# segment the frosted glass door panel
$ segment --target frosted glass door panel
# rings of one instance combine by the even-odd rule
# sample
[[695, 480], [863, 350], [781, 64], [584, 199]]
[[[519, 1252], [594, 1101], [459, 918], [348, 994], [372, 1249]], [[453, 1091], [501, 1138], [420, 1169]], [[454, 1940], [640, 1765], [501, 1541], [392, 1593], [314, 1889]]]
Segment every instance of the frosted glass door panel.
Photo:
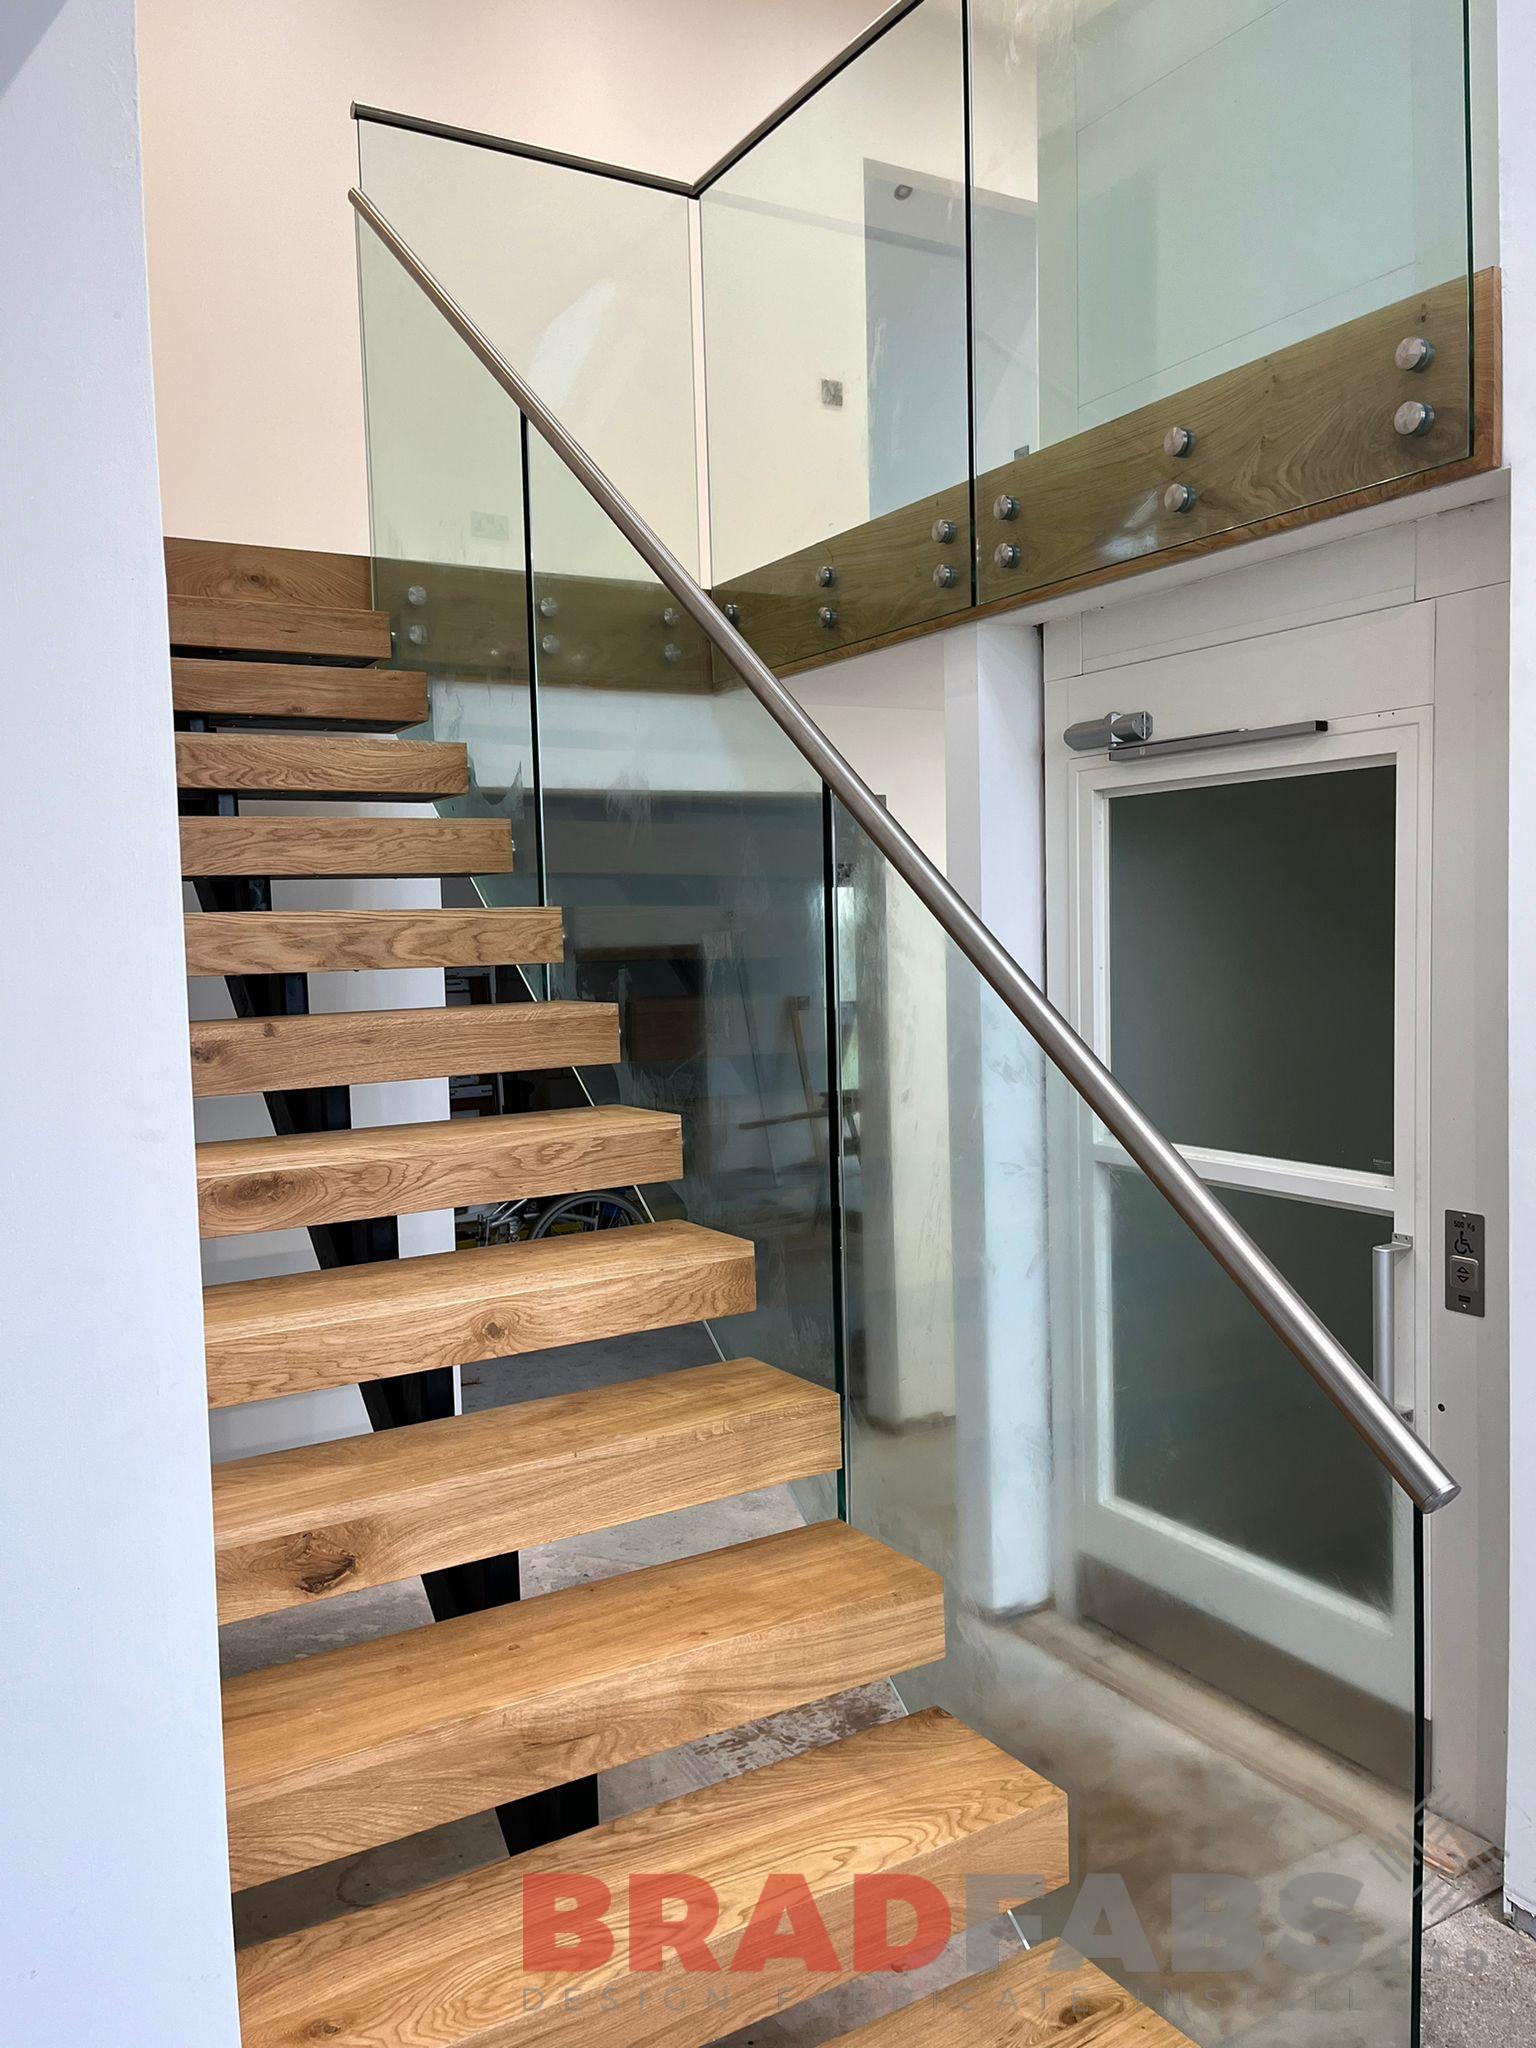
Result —
[[1394, 899], [1396, 876], [1396, 771], [1389, 765], [1116, 795], [1109, 805], [1109, 1041], [1115, 1072], [1151, 1116], [1181, 1144], [1388, 1175], [1393, 1169]]

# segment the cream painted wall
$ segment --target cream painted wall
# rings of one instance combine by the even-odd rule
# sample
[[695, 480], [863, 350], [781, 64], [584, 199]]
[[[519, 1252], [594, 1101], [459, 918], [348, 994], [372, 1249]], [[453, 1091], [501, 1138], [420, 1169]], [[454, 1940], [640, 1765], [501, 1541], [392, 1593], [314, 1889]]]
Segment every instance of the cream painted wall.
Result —
[[352, 224], [344, 193], [356, 177], [353, 99], [690, 179], [853, 36], [877, 9], [873, 0], [585, 0], [437, 0], [244, 0], [235, 8], [199, 0], [139, 0], [147, 226], [163, 497], [168, 532], [365, 551], [368, 541]]

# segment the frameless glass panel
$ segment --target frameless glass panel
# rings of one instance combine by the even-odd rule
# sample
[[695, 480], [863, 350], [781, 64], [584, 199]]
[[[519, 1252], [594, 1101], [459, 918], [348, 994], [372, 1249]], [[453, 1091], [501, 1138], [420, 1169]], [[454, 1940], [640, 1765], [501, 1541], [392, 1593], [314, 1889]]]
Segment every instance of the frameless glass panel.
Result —
[[[861, 639], [968, 602], [966, 219], [961, 15], [958, 0], [926, 0], [790, 116], [703, 194], [701, 206], [713, 576], [740, 606], [742, 628], [772, 659]], [[875, 520], [876, 538], [847, 540]]]
[[[1025, 1932], [1092, 1941], [1102, 1964], [1203, 2048], [1240, 2040], [1275, 2048], [1410, 2048], [1416, 1659], [1412, 1510], [1243, 1297], [1129, 1163], [1107, 1170], [1082, 1101], [842, 814], [837, 815], [837, 1005], [842, 1041], [850, 1520], [944, 1574], [950, 1639], [944, 1662], [897, 1681], [907, 1706], [945, 1705], [1069, 1791], [1075, 1833], [1073, 1883], [1023, 1918]], [[1307, 1209], [1236, 1197], [1234, 1203], [1346, 1339], [1368, 1352], [1369, 1219], [1348, 1217], [1324, 1245]], [[1215, 1953], [1211, 1897], [1242, 1921], [1240, 1945]], [[1349, 1901], [1348, 1939], [1319, 1940], [1326, 1898]]]
[[[1072, 0], [971, 0], [972, 167], [978, 200], [997, 192], [1032, 210], [1034, 275], [1016, 245], [1004, 256], [990, 249], [979, 218], [975, 238], [974, 328], [981, 588], [994, 596], [1094, 572], [1163, 548], [1465, 457], [1472, 443], [1466, 26], [1460, 0], [1144, 0], [1134, 6]], [[1021, 504], [1011, 528], [987, 516], [1000, 496]], [[1398, 345], [1421, 337], [1432, 350], [1398, 361]], [[1426, 410], [1400, 423], [1398, 408], [1419, 401]]]
[[1114, 795], [1108, 804], [1110, 1047], [1116, 1075], [1157, 1124], [1182, 1144], [1387, 1174], [1393, 1169], [1396, 770], [1390, 765]]
[[698, 504], [689, 200], [682, 194], [364, 120], [358, 122], [361, 187], [477, 324], [568, 426], [686, 564], [698, 569]]
[[[757, 1248], [757, 1310], [713, 1326], [726, 1355], [752, 1354], [833, 1385], [831, 1174], [827, 1125], [826, 946], [822, 786], [736, 677], [711, 661], [708, 646], [556, 458], [535, 439], [529, 469], [534, 588], [540, 628], [537, 659], [543, 830], [548, 897], [564, 909], [568, 961], [554, 977], [558, 993], [620, 1005], [623, 1058], [587, 1078], [594, 1096], [682, 1114], [685, 1170], [676, 1187], [650, 1191], [653, 1209], [752, 1238]], [[830, 1482], [816, 1498], [821, 1512], [833, 1511]]]
[[536, 902], [539, 886], [533, 804], [532, 712], [529, 683], [520, 416], [365, 224], [358, 226], [375, 604], [390, 613], [397, 665], [431, 677], [431, 720], [423, 735], [467, 745], [470, 791], [437, 806], [444, 814], [504, 817], [512, 827], [515, 867], [511, 874], [479, 878], [483, 900], [497, 905]]

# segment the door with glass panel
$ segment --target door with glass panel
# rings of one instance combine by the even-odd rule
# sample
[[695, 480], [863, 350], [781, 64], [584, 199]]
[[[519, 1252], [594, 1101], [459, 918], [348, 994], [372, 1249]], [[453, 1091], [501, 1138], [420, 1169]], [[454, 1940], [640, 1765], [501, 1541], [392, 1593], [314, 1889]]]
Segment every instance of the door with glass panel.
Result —
[[[1404, 1410], [1415, 1407], [1416, 1309], [1424, 967], [1418, 938], [1429, 711], [1343, 719], [1316, 733], [1134, 758], [1101, 753], [1072, 762], [1068, 868], [1072, 989], [1079, 1027], [1279, 1267]], [[1058, 1396], [1076, 1417], [1074, 1470], [1059, 1476], [1074, 1558], [1077, 1610], [1197, 1672], [1230, 1682], [1239, 1669], [1254, 1703], [1300, 1724], [1301, 1672], [1382, 1701], [1400, 1701], [1399, 1639], [1413, 1571], [1385, 1475], [1282, 1346], [1252, 1317], [1104, 1130], [1086, 1122], [1062, 1147], [1057, 1167], [1082, 1181], [1074, 1244], [1053, 1249], [1077, 1271], [1071, 1341], [1060, 1348]]]

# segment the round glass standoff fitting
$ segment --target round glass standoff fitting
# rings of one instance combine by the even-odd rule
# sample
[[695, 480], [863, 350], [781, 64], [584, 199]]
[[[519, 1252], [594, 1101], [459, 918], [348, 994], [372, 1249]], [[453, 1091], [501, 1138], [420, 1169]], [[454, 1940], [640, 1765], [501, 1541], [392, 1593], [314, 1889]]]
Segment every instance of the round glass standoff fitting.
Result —
[[663, 660], [669, 664], [676, 664], [681, 658], [682, 650], [677, 643], [668, 641], [661, 650]]
[[1001, 570], [1009, 570], [1018, 566], [1022, 558], [1021, 550], [1017, 544], [1010, 542], [1001, 543], [994, 551], [993, 558], [994, 565]]
[[676, 607], [669, 605], [660, 613], [660, 621], [666, 627], [670, 628], [678, 624], [681, 618], [681, 613]]
[[406, 639], [411, 645], [418, 646], [426, 644], [428, 637], [427, 627], [422, 622], [413, 622], [406, 628]]
[[1393, 418], [1393, 424], [1398, 436], [1405, 438], [1417, 438], [1428, 434], [1434, 426], [1436, 418], [1434, 407], [1422, 401], [1412, 400], [1405, 402], [1397, 408]]
[[739, 605], [733, 601], [727, 601], [723, 607], [723, 613], [727, 621], [734, 625], [738, 624], [741, 616]]
[[1410, 373], [1423, 372], [1431, 366], [1437, 356], [1434, 344], [1424, 336], [1411, 336], [1403, 339], [1395, 349], [1395, 363], [1400, 370]]
[[837, 569], [831, 565], [824, 565], [817, 570], [816, 579], [817, 585], [822, 588], [829, 588], [836, 584], [837, 578]]
[[408, 587], [406, 594], [408, 603], [418, 607], [426, 604], [428, 595], [426, 588], [419, 584], [414, 584]]
[[958, 572], [952, 564], [942, 563], [935, 567], [932, 573], [932, 580], [939, 588], [951, 588], [958, 582]]
[[1176, 459], [1188, 457], [1194, 449], [1196, 437], [1193, 431], [1184, 426], [1174, 426], [1164, 435], [1163, 450], [1168, 457]]
[[937, 543], [943, 545], [952, 543], [957, 538], [958, 530], [956, 522], [948, 518], [939, 518], [934, 523], [931, 530], [931, 537]]
[[537, 604], [537, 609], [540, 616], [545, 617], [555, 616], [559, 610], [559, 601], [556, 597], [547, 594], [539, 597]]
[[1197, 501], [1198, 494], [1192, 486], [1182, 483], [1176, 483], [1169, 486], [1163, 496], [1164, 507], [1170, 513], [1177, 515], [1187, 514], [1192, 511]]
[[1006, 493], [997, 497], [993, 505], [993, 513], [995, 518], [1001, 521], [1012, 521], [1018, 517], [1020, 509], [1019, 502], [1016, 497]]
[[558, 652], [561, 644], [558, 636], [551, 634], [546, 634], [541, 636], [539, 643], [540, 650], [543, 654], [553, 656]]
[[838, 624], [839, 613], [833, 606], [822, 606], [818, 612], [818, 619], [823, 627], [830, 630]]

